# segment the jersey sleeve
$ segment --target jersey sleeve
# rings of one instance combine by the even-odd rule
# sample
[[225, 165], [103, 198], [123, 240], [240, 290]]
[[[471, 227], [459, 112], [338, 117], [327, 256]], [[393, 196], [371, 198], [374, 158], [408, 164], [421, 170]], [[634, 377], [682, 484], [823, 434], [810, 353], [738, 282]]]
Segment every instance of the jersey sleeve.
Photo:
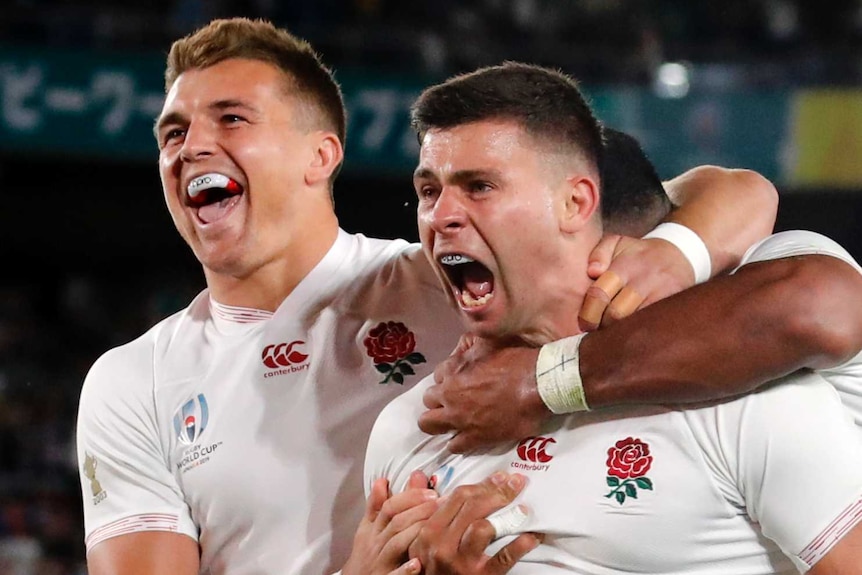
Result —
[[198, 533], [175, 477], [170, 471], [157, 424], [153, 390], [152, 350], [139, 340], [125, 346], [109, 351], [94, 364], [86, 377], [81, 394], [77, 426], [77, 455], [82, 492], [87, 551], [103, 540], [120, 535], [142, 531], [166, 531], [182, 533], [197, 540]]
[[[778, 233], [766, 238], [751, 248], [743, 258], [743, 264], [804, 255], [826, 255], [840, 259], [862, 274], [862, 268], [857, 261], [840, 245], [826, 236], [808, 231], [795, 230]], [[816, 371], [838, 390], [842, 401], [853, 416], [857, 425], [862, 433], [862, 349], [857, 355], [844, 363], [833, 367]]]
[[791, 230], [773, 234], [752, 246], [743, 257], [741, 265], [757, 262], [804, 255], [826, 255], [840, 259], [844, 261], [862, 273], [862, 268], [848, 252], [835, 241], [819, 233], [802, 230]]
[[772, 387], [719, 407], [718, 426], [723, 454], [736, 491], [743, 499], [733, 503], [745, 508], [750, 518], [760, 525], [763, 535], [773, 540], [801, 571], [807, 570], [828, 552], [837, 541], [862, 519], [862, 438], [843, 408], [835, 390], [814, 373], [789, 376]]

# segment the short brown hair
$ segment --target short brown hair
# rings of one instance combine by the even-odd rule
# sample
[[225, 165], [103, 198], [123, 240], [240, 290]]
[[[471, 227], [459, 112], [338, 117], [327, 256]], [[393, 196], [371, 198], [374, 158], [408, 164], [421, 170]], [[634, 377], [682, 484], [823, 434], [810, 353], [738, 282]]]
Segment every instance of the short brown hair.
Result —
[[411, 123], [421, 141], [428, 129], [446, 129], [474, 122], [499, 119], [516, 122], [531, 136], [555, 149], [566, 149], [578, 151], [598, 171], [601, 164], [602, 144], [600, 125], [574, 79], [557, 70], [519, 62], [506, 62], [500, 65], [482, 68], [470, 73], [460, 75], [425, 90], [413, 105], [411, 111]]
[[262, 61], [272, 64], [284, 72], [288, 92], [300, 99], [303, 104], [318, 112], [319, 119], [326, 128], [336, 133], [343, 145], [346, 135], [346, 113], [342, 93], [330, 70], [323, 64], [319, 56], [308, 42], [264, 20], [253, 20], [246, 18], [216, 19], [189, 35], [174, 42], [169, 52], [165, 74], [165, 92], [169, 91], [179, 75], [188, 70], [206, 68], [231, 58], [242, 58]]

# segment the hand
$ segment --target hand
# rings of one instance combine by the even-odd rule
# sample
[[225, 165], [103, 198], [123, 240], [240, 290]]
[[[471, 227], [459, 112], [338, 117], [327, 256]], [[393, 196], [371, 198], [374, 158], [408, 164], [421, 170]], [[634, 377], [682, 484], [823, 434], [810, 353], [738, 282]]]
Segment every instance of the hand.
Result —
[[423, 400], [428, 410], [421, 415], [418, 423], [421, 430], [429, 434], [441, 434], [455, 431], [456, 435], [449, 441], [448, 448], [454, 453], [461, 453], [537, 435], [543, 423], [552, 416], [538, 393], [534, 372], [539, 349], [527, 347], [504, 347], [468, 334], [463, 337], [453, 354], [438, 366], [434, 371], [435, 383], [425, 393]]
[[419, 559], [426, 575], [474, 574], [503, 574], [508, 572], [514, 564], [541, 542], [541, 536], [531, 533], [522, 533], [492, 556], [485, 555], [486, 547], [499, 536], [493, 525], [486, 517], [490, 514], [510, 504], [525, 486], [526, 480], [523, 476], [515, 474], [496, 473], [478, 484], [460, 486], [451, 494], [444, 497], [438, 510], [424, 524], [409, 551], [410, 557]]
[[680, 250], [667, 241], [659, 239], [649, 239], [645, 240], [610, 234], [603, 237], [590, 256], [588, 275], [593, 278], [598, 278], [588, 290], [579, 315], [581, 330], [590, 331], [627, 316], [637, 310], [694, 285], [694, 274], [691, 266]]
[[430, 517], [437, 508], [438, 493], [428, 488], [428, 477], [417, 471], [411, 475], [406, 489], [401, 493], [390, 496], [387, 479], [382, 478], [375, 481], [367, 501], [365, 513], [356, 533], [350, 557], [342, 570], [342, 575], [409, 575], [419, 573], [421, 566], [417, 561], [408, 561], [407, 550], [417, 535], [424, 521]]

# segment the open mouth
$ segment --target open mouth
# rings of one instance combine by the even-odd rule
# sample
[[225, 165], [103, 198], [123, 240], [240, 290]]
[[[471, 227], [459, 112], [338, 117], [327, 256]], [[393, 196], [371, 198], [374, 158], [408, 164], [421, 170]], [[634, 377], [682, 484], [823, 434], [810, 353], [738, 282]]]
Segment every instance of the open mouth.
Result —
[[462, 254], [447, 254], [439, 258], [439, 262], [449, 281], [450, 285], [454, 288], [455, 296], [463, 308], [470, 309], [478, 308], [489, 303], [494, 295], [494, 276], [486, 266], [470, 257]]
[[241, 185], [230, 177], [217, 173], [209, 173], [194, 178], [188, 185], [187, 189], [188, 205], [197, 208], [197, 215], [203, 223], [211, 223], [224, 217], [238, 202], [244, 190]]

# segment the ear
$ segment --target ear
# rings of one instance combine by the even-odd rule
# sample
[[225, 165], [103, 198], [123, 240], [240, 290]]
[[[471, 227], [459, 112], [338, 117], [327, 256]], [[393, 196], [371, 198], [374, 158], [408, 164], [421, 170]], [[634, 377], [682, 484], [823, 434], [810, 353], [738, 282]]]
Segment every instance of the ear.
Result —
[[308, 135], [313, 139], [313, 156], [306, 170], [305, 179], [307, 184], [312, 185], [326, 183], [342, 162], [344, 154], [342, 145], [338, 137], [330, 132], [318, 131]]
[[598, 185], [594, 179], [587, 175], [577, 175], [566, 178], [565, 195], [563, 208], [560, 218], [560, 229], [565, 233], [574, 233], [582, 229], [593, 221], [599, 206], [600, 194]]

